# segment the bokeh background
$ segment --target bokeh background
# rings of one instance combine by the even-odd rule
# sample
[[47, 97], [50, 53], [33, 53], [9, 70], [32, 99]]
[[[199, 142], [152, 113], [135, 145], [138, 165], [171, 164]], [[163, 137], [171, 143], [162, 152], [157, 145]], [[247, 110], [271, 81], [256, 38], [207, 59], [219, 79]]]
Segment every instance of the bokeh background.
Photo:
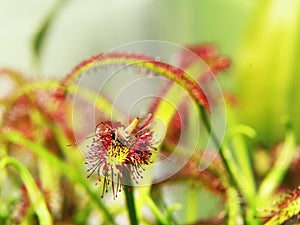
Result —
[[[125, 2], [121, 0], [108, 1], [94, 0], [83, 1], [77, 0], [72, 1], [34, 0], [19, 1], [15, 0], [0, 0], [0, 25], [1, 29], [0, 42], [0, 65], [20, 70], [31, 76], [46, 78], [60, 78], [67, 74], [76, 64], [90, 56], [129, 42], [153, 39], [173, 42], [182, 45], [189, 45], [201, 43], [212, 43], [217, 45], [220, 51], [232, 59], [232, 66], [223, 85], [238, 96], [238, 106], [236, 111], [239, 121], [252, 126], [259, 131], [259, 141], [269, 146], [281, 140], [284, 134], [281, 118], [288, 115], [293, 122], [296, 130], [300, 133], [300, 123], [298, 119], [300, 104], [298, 87], [299, 79], [299, 5], [298, 1], [269, 0], [265, 1], [251, 0], [190, 0], [186, 1], [174, 0], [159, 1], [149, 0], [131, 0]], [[33, 51], [33, 42], [38, 32], [48, 21], [48, 25], [40, 46], [38, 60]]]
[[[172, 42], [180, 45], [187, 46], [202, 43], [210, 43], [216, 45], [221, 54], [229, 57], [232, 63], [230, 69], [219, 76], [219, 80], [229, 104], [227, 112], [227, 119], [229, 127], [235, 124], [247, 124], [257, 132], [254, 142], [266, 152], [270, 152], [276, 145], [284, 140], [286, 132], [284, 121], [290, 120], [298, 141], [300, 137], [300, 73], [300, 0], [286, 0], [166, 0], [162, 1], [156, 0], [47, 0], [0, 0], [0, 66], [15, 69], [22, 72], [31, 78], [46, 79], [61, 79], [83, 60], [93, 55], [110, 50], [120, 45], [141, 40], [159, 40]], [[219, 210], [218, 198], [210, 197], [207, 193], [197, 192], [195, 196], [203, 201], [213, 203], [205, 205], [197, 211], [189, 212], [191, 220], [199, 215], [204, 217], [212, 211]], [[178, 199], [170, 198], [179, 192], [185, 192], [184, 187], [172, 186], [173, 190], [168, 189], [165, 194], [167, 201], [176, 203]], [[0, 93], [5, 92], [7, 86], [4, 80], [0, 80]], [[184, 205], [193, 204], [183, 195], [181, 201]], [[179, 212], [178, 218], [184, 218], [185, 213], [184, 210]], [[180, 222], [190, 222], [187, 217]], [[264, 161], [257, 161], [259, 167]]]

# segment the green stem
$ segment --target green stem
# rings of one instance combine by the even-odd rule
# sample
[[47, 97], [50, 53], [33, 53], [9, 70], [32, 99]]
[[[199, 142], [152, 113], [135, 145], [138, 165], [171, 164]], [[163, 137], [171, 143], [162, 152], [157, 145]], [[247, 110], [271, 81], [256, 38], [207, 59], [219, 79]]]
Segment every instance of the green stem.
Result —
[[155, 216], [159, 222], [160, 224], [164, 225], [168, 225], [169, 223], [167, 218], [162, 214], [160, 210], [156, 205], [153, 200], [149, 195], [145, 195], [145, 198], [148, 205], [152, 212]]
[[67, 176], [76, 183], [80, 185], [88, 194], [91, 200], [97, 205], [99, 209], [101, 209], [111, 224], [116, 224], [113, 216], [109, 211], [107, 207], [100, 200], [98, 194], [93, 191], [89, 186], [84, 178], [80, 175], [79, 171], [75, 169], [51, 153], [45, 148], [41, 145], [39, 145], [32, 141], [23, 137], [24, 136], [15, 131], [10, 131], [0, 134], [0, 139], [2, 138], [12, 143], [18, 144], [26, 147], [36, 154], [40, 157], [47, 160], [54, 165], [60, 169]]
[[17, 160], [11, 157], [7, 156], [3, 158], [2, 158], [0, 162], [0, 170], [7, 165], [13, 165], [18, 171], [26, 187], [27, 192], [31, 203], [35, 211], [41, 225], [52, 225], [53, 223], [52, 218], [47, 206], [46, 201], [43, 194], [37, 186], [32, 176], [25, 166], [24, 166]]
[[233, 177], [234, 177], [230, 169], [230, 167], [228, 163], [224, 154], [224, 151], [222, 146], [215, 134], [211, 127], [211, 125], [207, 115], [202, 105], [198, 104], [199, 107], [198, 107], [206, 129], [210, 134], [212, 139], [216, 146], [219, 150], [222, 161], [229, 176], [231, 182], [229, 183], [232, 183], [237, 187], [236, 183], [234, 181]]
[[132, 184], [132, 181], [128, 172], [124, 172], [123, 174], [125, 181], [126, 185], [124, 185], [124, 191], [126, 199], [126, 203], [128, 211], [130, 221], [131, 225], [138, 225], [138, 222], [136, 214], [136, 210], [134, 200], [134, 188]]
[[[221, 143], [220, 143], [211, 126], [210, 122], [206, 113], [202, 105], [198, 104], [201, 115], [206, 129], [210, 134], [212, 139], [216, 146], [219, 150], [220, 156], [224, 166], [229, 176], [228, 177], [228, 184], [231, 186], [240, 194], [242, 193], [238, 185], [234, 175], [229, 164], [229, 161], [226, 160], [225, 152], [223, 147]], [[242, 212], [243, 220], [246, 221], [245, 215]]]
[[196, 201], [195, 200], [197, 196], [196, 197], [194, 190], [193, 192], [193, 188], [192, 190], [188, 190], [186, 194], [186, 203], [185, 212], [186, 221], [193, 221], [196, 217], [197, 219], [197, 213], [198, 209], [197, 206], [198, 202]]

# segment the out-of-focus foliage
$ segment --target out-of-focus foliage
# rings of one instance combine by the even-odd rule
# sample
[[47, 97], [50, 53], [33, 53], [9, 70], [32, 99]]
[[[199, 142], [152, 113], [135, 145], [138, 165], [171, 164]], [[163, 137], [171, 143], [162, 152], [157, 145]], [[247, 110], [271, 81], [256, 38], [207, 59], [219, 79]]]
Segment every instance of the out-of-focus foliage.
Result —
[[[0, 224], [119, 224], [124, 222], [146, 224], [268, 224], [298, 224], [300, 215], [299, 187], [300, 181], [300, 154], [299, 150], [300, 124], [298, 117], [300, 113], [299, 66], [300, 49], [299, 43], [300, 1], [268, 0], [264, 1], [236, 0], [192, 0], [187, 2], [178, 0], [154, 1], [143, 0], [115, 1], [46, 1], [42, 4], [34, 1], [22, 3], [10, 0], [0, 0], [0, 23], [2, 32], [0, 36], [0, 68], [8, 66], [25, 71], [27, 75], [8, 69], [0, 69], [1, 89], [5, 94], [1, 95], [0, 174]], [[76, 146], [67, 146], [74, 142], [70, 103], [64, 94], [73, 95], [76, 89], [72, 82], [73, 72], [63, 80], [45, 81], [46, 77], [64, 77], [81, 61], [94, 54], [108, 50], [120, 44], [144, 39], [158, 39], [184, 45], [206, 42], [215, 44], [221, 52], [230, 57], [232, 64], [226, 75], [222, 72], [229, 64], [220, 69], [221, 74], [218, 78], [223, 89], [227, 108], [228, 120], [226, 137], [219, 150], [219, 154], [206, 170], [198, 171], [202, 153], [196, 152], [182, 169], [172, 178], [145, 188], [125, 189], [125, 196], [119, 194], [117, 201], [105, 196], [102, 200], [100, 189], [87, 179], [84, 167], [84, 160]], [[185, 75], [173, 68], [157, 63], [149, 63], [143, 68], [156, 73], [160, 73], [181, 85], [194, 99], [202, 113], [202, 125], [210, 132], [209, 120], [203, 107], [205, 100], [201, 96], [201, 91], [191, 84]], [[164, 115], [169, 126], [166, 138], [158, 150], [167, 156], [175, 149], [178, 133], [182, 131], [176, 113], [171, 110], [167, 111], [158, 105], [157, 112]], [[105, 114], [111, 110], [110, 102], [101, 96], [95, 106]], [[216, 58], [201, 58], [214, 70], [219, 64], [215, 63], [219, 57], [218, 53]], [[91, 102], [93, 94], [81, 89], [78, 94], [87, 102]], [[130, 58], [125, 52], [117, 63], [123, 63]], [[173, 94], [180, 104], [181, 98], [170, 90], [168, 94]], [[86, 62], [102, 60], [93, 58]], [[85, 68], [76, 75], [80, 77]], [[210, 49], [213, 45], [202, 45]]]
[[282, 0], [271, 1], [269, 0], [263, 2], [253, 11], [253, 15], [240, 47], [236, 61], [236, 67], [234, 71], [237, 81], [236, 90], [240, 99], [237, 115], [243, 123], [248, 124], [258, 130], [258, 138], [262, 143], [270, 145], [274, 144], [283, 138], [284, 134], [283, 122], [285, 115], [291, 119], [299, 138], [300, 136], [300, 125], [298, 117], [300, 108], [299, 95], [300, 97], [299, 86], [300, 68], [298, 63], [300, 54], [300, 29], [299, 25], [300, 19], [300, 2], [295, 0], [287, 2]]

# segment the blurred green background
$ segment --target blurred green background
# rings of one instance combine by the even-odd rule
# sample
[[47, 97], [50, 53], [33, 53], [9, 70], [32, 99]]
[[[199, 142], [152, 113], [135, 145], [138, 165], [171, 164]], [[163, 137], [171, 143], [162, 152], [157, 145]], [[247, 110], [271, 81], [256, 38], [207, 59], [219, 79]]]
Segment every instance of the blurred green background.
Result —
[[[61, 78], [82, 60], [94, 54], [108, 50], [122, 44], [139, 40], [152, 39], [174, 42], [181, 45], [188, 45], [200, 43], [213, 43], [217, 45], [222, 53], [232, 58], [232, 66], [226, 78], [222, 78], [223, 87], [230, 90], [237, 98], [234, 121], [245, 123], [256, 129], [258, 133], [258, 141], [265, 145], [270, 146], [282, 140], [284, 136], [282, 121], [285, 116], [290, 117], [298, 134], [300, 133], [300, 123], [297, 117], [300, 113], [299, 86], [299, 1], [268, 0], [264, 1], [254, 0], [189, 0], [185, 1], [175, 0], [156, 1], [152, 0], [130, 0], [126, 1], [118, 0], [111, 1], [91, 0], [84, 1], [76, 0], [72, 1], [34, 0], [19, 1], [15, 0], [0, 0], [0, 65], [17, 69], [36, 76], [46, 78]], [[51, 18], [40, 46], [38, 60], [33, 52], [33, 41], [37, 34], [44, 25], [47, 18]]]
[[[218, 44], [222, 51], [227, 54], [233, 55], [238, 47], [244, 30], [248, 27], [249, 18], [258, 3], [254, 1], [220, 0], [216, 1], [206, 0], [201, 1], [193, 0], [183, 1], [175, 0], [171, 1], [135, 0], [124, 1], [120, 0], [109, 1], [93, 0], [84, 1], [77, 0], [73, 1], [65, 1], [57, 12], [46, 37], [41, 56], [40, 72], [45, 76], [63, 76], [84, 58], [128, 42], [147, 39], [154, 39], [170, 41], [183, 45], [204, 42], [210, 42]], [[36, 0], [18, 1], [0, 0], [0, 7], [1, 35], [0, 44], [1, 52], [0, 63], [10, 66], [31, 71], [33, 65], [31, 51], [32, 38], [43, 24], [44, 20], [59, 1], [48, 0], [40, 1]]]

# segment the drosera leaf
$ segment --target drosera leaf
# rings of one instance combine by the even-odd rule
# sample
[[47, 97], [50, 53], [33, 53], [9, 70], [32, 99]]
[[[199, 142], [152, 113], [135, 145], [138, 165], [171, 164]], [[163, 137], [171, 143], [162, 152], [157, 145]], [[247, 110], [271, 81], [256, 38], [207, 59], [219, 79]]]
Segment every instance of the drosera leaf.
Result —
[[262, 202], [270, 196], [273, 192], [279, 185], [283, 179], [285, 174], [287, 171], [291, 163], [296, 152], [296, 139], [295, 134], [289, 121], [287, 119], [286, 124], [286, 137], [282, 147], [281, 148], [274, 165], [271, 170], [266, 176], [262, 182], [259, 188], [258, 194], [259, 198]]
[[208, 105], [207, 100], [201, 88], [198, 84], [189, 74], [182, 70], [176, 67], [166, 63], [158, 61], [154, 58], [150, 56], [140, 54], [128, 53], [120, 52], [122, 53], [114, 52], [105, 53], [94, 56], [84, 61], [80, 64], [69, 74], [65, 78], [61, 83], [61, 85], [57, 92], [56, 96], [65, 96], [69, 86], [75, 79], [79, 77], [85, 72], [91, 68], [98, 66], [107, 66], [120, 64], [124, 66], [129, 65], [134, 65], [138, 67], [144, 68], [169, 79], [177, 83], [191, 95], [199, 104], [204, 105]]
[[34, 152], [37, 156], [46, 160], [54, 165], [61, 171], [70, 179], [84, 189], [90, 198], [91, 202], [93, 202], [103, 213], [107, 219], [111, 224], [116, 224], [113, 216], [108, 209], [101, 200], [97, 193], [91, 189], [85, 178], [81, 176], [79, 171], [63, 161], [58, 157], [49, 152], [45, 147], [34, 142], [26, 138], [20, 133], [16, 131], [7, 131], [0, 134], [0, 139], [3, 139], [11, 143], [18, 144], [27, 148]]
[[[36, 92], [41, 91], [52, 93], [56, 93], [55, 92], [59, 87], [60, 86], [59, 82], [53, 81], [36, 81], [38, 82], [32, 81], [34, 82], [27, 82], [25, 83], [12, 93], [11, 93], [9, 97], [3, 100], [3, 104], [5, 105], [6, 109], [9, 109], [12, 105], [20, 96], [25, 95], [32, 95], [32, 94], [36, 95]], [[110, 115], [112, 104], [108, 100], [101, 96], [97, 96], [94, 93], [87, 89], [70, 84], [68, 91], [69, 91], [70, 95], [74, 95], [76, 94], [86, 101], [92, 104], [96, 104], [94, 105], [99, 109], [106, 115]], [[53, 98], [53, 104], [55, 104], [55, 100], [61, 100], [54, 97], [56, 97], [54, 94]], [[95, 97], [97, 97], [97, 101], [95, 102]]]
[[[118, 69], [124, 68], [130, 65], [150, 72], [166, 78], [173, 81], [190, 95], [195, 102], [206, 107], [208, 105], [208, 101], [202, 89], [195, 79], [194, 79], [187, 73], [179, 68], [157, 60], [157, 58], [143, 54], [120, 52], [110, 52], [106, 53], [103, 53], [92, 57], [84, 61], [74, 68], [75, 69], [63, 79], [60, 86], [55, 94], [56, 97], [62, 99], [66, 97], [70, 87], [77, 80], [86, 74], [91, 69], [99, 67], [121, 66]], [[155, 117], [157, 114], [164, 124], [169, 124], [175, 111], [174, 107], [164, 101], [160, 101], [161, 105], [157, 108], [158, 112], [152, 113]], [[171, 91], [167, 92], [168, 97], [178, 105], [183, 99], [183, 96], [172, 95], [174, 92], [172, 88]], [[99, 73], [96, 75], [100, 76], [104, 74]]]
[[242, 211], [240, 204], [240, 201], [239, 196], [237, 192], [234, 188], [229, 186], [230, 187], [226, 187], [227, 203], [227, 223], [228, 225], [232, 225], [243, 224]]
[[[28, 193], [29, 198], [34, 210], [36, 213], [39, 221], [41, 225], [49, 225], [53, 224], [52, 218], [47, 206], [45, 199], [39, 188], [37, 186], [33, 178], [30, 173], [25, 166], [22, 165], [18, 160], [8, 156], [5, 157], [0, 160], [0, 169], [4, 168], [5, 166], [10, 165], [14, 166], [18, 171], [22, 180], [23, 180], [25, 186]], [[10, 134], [13, 135], [15, 134]]]
[[[251, 163], [252, 162], [249, 150], [246, 144], [245, 137], [252, 139], [256, 136], [256, 132], [252, 128], [245, 125], [238, 124], [231, 127], [228, 131], [226, 137], [232, 148], [234, 160], [235, 160], [239, 171], [237, 175], [239, 176], [235, 178], [238, 183], [242, 182], [242, 180], [246, 182], [245, 184], [240, 184], [240, 187], [245, 187], [241, 189], [249, 203], [254, 202], [254, 197], [256, 193], [256, 185]], [[247, 177], [247, 179], [240, 179], [240, 177]]]
[[286, 222], [291, 220], [293, 217], [295, 220], [295, 224], [299, 224], [300, 220], [300, 186], [298, 186], [298, 188], [283, 194], [280, 197], [273, 205], [269, 215], [267, 215], [267, 221], [263, 224], [266, 225], [281, 224], [285, 224]]
[[20, 72], [9, 68], [0, 68], [0, 77], [2, 76], [6, 76], [10, 78], [15, 82], [20, 85], [21, 84], [24, 82], [24, 75], [20, 73], [22, 72]]

